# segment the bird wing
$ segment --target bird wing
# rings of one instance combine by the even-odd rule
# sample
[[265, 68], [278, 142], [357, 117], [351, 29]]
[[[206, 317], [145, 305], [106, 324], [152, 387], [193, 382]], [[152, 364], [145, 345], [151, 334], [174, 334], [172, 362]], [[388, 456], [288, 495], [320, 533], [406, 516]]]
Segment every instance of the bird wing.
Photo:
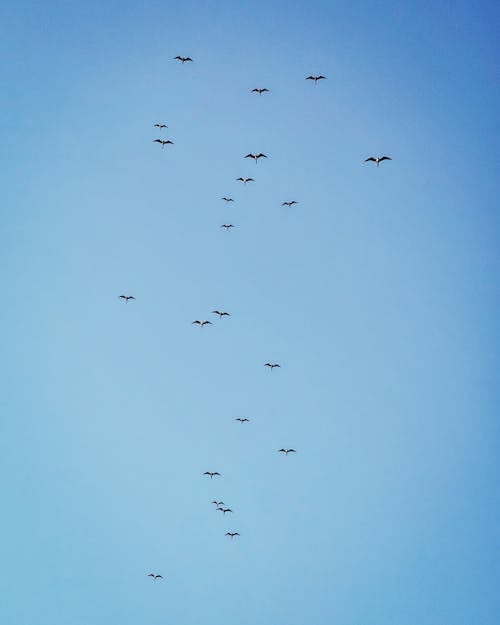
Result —
[[247, 177], [246, 182], [250, 181], [254, 181], [254, 179], [252, 178], [248, 178]]
[[156, 574], [155, 579], [163, 579], [163, 576], [161, 575], [157, 575]]
[[267, 156], [265, 154], [261, 153], [260, 152], [257, 156], [257, 158], [258, 158], [262, 157], [267, 158]]
[[189, 57], [187, 57], [183, 60], [186, 61], [193, 61], [193, 59]]
[[387, 156], [384, 156], [379, 159], [380, 161], [387, 160], [392, 160], [392, 158]]
[[281, 449], [279, 450], [278, 451], [278, 452], [282, 452], [286, 453], [286, 450], [285, 449]]
[[154, 142], [163, 143], [163, 141], [159, 139], [155, 139], [155, 140], [152, 141]]
[[326, 77], [322, 75], [321, 75], [315, 78], [317, 79], [315, 80], [326, 79]]
[[220, 477], [220, 473], [218, 472], [213, 472], [213, 475], [219, 475]]
[[370, 157], [366, 159], [365, 159], [364, 163], [365, 162], [371, 161], [376, 162], [376, 159], [374, 157]]
[[152, 573], [151, 573], [146, 576], [149, 576], [154, 577], [156, 576]]
[[287, 449], [288, 453], [292, 452], [296, 453], [296, 450], [292, 449], [288, 449], [288, 451]]
[[311, 75], [305, 78], [308, 79], [314, 80], [315, 78]]
[[245, 158], [252, 157], [250, 158], [255, 158], [255, 155], [248, 153], [250, 154], [248, 154], [245, 156], [243, 157]]

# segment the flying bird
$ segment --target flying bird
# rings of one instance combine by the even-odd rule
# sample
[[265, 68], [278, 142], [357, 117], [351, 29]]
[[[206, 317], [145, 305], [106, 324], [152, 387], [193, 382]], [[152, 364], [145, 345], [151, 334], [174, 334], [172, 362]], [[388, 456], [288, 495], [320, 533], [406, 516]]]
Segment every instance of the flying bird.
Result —
[[299, 204], [298, 203], [297, 201], [286, 201], [282, 203], [282, 206], [286, 206], [290, 207], [295, 204]]
[[232, 224], [223, 224], [219, 227], [224, 228], [226, 229], [227, 232], [229, 229], [236, 227]]
[[133, 296], [131, 296], [123, 295], [123, 294], [119, 296], [119, 298], [124, 300], [126, 303], [130, 300], [133, 300], [137, 299]]
[[234, 420], [236, 420], [240, 422], [240, 423], [249, 422], [249, 419], [247, 418], [243, 418], [239, 417]]
[[313, 80], [315, 85], [316, 85], [318, 81], [322, 79], [326, 79], [326, 77], [322, 75], [315, 76], [309, 75], [311, 76], [306, 77], [306, 80]]
[[233, 199], [229, 197], [222, 197], [221, 199], [228, 203], [229, 202], [234, 202], [234, 199]]
[[203, 475], [209, 475], [211, 479], [215, 476], [219, 476], [222, 475], [218, 472], [211, 472], [207, 471], [206, 473], [205, 471]]
[[178, 60], [183, 64], [186, 62], [193, 62], [193, 59], [189, 57], [184, 57], [177, 55], [179, 56], [174, 57], [174, 60]]
[[220, 501], [219, 502], [214, 500], [214, 501], [210, 502], [213, 504], [216, 504], [217, 508], [220, 506], [224, 506], [225, 504], [224, 502]]
[[383, 156], [381, 157], [370, 157], [366, 159], [365, 159], [364, 163], [365, 162], [371, 161], [376, 163], [377, 167], [378, 167], [381, 162], [385, 160], [392, 160], [392, 158], [387, 156]]
[[218, 507], [217, 510], [222, 511], [224, 514], [225, 516], [225, 513], [229, 512], [233, 513], [233, 511], [231, 509], [227, 508]]
[[284, 455], [288, 455], [288, 453], [296, 453], [296, 450], [292, 449], [280, 449], [279, 452], [282, 452], [286, 454]]
[[219, 318], [222, 318], [224, 316], [232, 316], [228, 313], [223, 311], [213, 310], [212, 313], [215, 314], [219, 315]]
[[168, 128], [168, 126], [164, 124], [157, 123], [153, 125], [155, 126], [153, 127], [157, 127], [160, 131], [161, 130], [164, 128]]
[[172, 144], [173, 146], [173, 142], [170, 140], [166, 140], [156, 139], [152, 141], [155, 142], [156, 142], [162, 145], [162, 149], [164, 149], [165, 145]]
[[263, 366], [269, 367], [272, 372], [273, 368], [281, 368], [281, 366], [279, 364], [275, 363], [265, 363], [265, 365]]
[[148, 576], [153, 578], [153, 581], [156, 581], [158, 579], [163, 579], [163, 576], [158, 574], [151, 573], [146, 576]]
[[224, 535], [226, 536], [230, 536], [231, 538], [231, 539], [235, 537], [233, 536], [239, 536], [241, 535], [237, 532], [228, 532]]
[[250, 153], [243, 158], [254, 158], [256, 165], [259, 158], [267, 158], [267, 156], [265, 154], [261, 153], [256, 154]]
[[259, 94], [260, 95], [262, 95], [262, 93], [269, 92], [269, 89], [265, 88], [255, 88], [251, 90], [252, 93], [255, 92]]
[[248, 182], [255, 180], [252, 178], [246, 178], [240, 177], [235, 180], [240, 181], [242, 181], [245, 186]]
[[213, 323], [207, 320], [199, 321], [201, 320], [196, 320], [192, 322], [192, 324], [196, 324], [200, 326], [201, 329], [204, 325], [210, 324], [211, 326], [212, 324]]

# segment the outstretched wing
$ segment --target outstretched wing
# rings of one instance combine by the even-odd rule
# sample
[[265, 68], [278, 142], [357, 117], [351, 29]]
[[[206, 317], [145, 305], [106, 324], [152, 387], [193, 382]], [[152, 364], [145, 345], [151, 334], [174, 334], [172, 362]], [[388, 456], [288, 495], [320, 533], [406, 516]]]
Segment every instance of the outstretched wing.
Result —
[[379, 159], [380, 162], [384, 160], [392, 160], [392, 158], [387, 156], [384, 156]]
[[267, 158], [267, 156], [265, 154], [261, 153], [259, 153], [256, 157], [256, 158], [260, 158], [262, 157]]

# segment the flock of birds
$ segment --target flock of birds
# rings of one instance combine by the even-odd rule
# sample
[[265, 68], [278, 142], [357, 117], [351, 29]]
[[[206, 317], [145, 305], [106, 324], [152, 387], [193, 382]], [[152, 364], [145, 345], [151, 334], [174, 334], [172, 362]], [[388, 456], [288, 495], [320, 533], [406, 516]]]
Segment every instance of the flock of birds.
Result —
[[[216, 506], [216, 510], [222, 512], [224, 518], [227, 513], [233, 513], [233, 510], [227, 506], [223, 501], [214, 500], [210, 502]], [[389, 160], [393, 160], [388, 156], [369, 156], [364, 162], [374, 162], [377, 167], [384, 161]], [[260, 152], [258, 153], [249, 153], [244, 156], [245, 159], [253, 159], [257, 165], [259, 159], [268, 159], [266, 154]], [[212, 324], [211, 320], [197, 319], [192, 322], [192, 325], [196, 325], [201, 328]], [[313, 81], [315, 87], [319, 81], [327, 79], [322, 75], [308, 75], [305, 80]], [[173, 140], [157, 138], [152, 141], [161, 145], [162, 149], [167, 145], [174, 145]], [[260, 87], [251, 89], [251, 93], [255, 93], [260, 96], [265, 93], [270, 93], [269, 89]], [[178, 61], [183, 65], [194, 60], [190, 57], [184, 57], [179, 55], [173, 58]], [[218, 310], [213, 310], [212, 314], [217, 315], [220, 319], [231, 316], [229, 312]], [[205, 471], [203, 474], [211, 479], [222, 476], [218, 471]], [[276, 451], [286, 456], [292, 453], [297, 453], [295, 449], [291, 448], [282, 448]], [[235, 180], [246, 186], [249, 182], [254, 182], [254, 179], [250, 177], [240, 177]], [[118, 298], [126, 303], [137, 298], [131, 295], [122, 294]], [[263, 365], [271, 371], [276, 368], [281, 368], [281, 364], [268, 362]], [[152, 572], [146, 575], [152, 578], [153, 582], [164, 578], [162, 575]], [[295, 200], [283, 201], [282, 206], [291, 207], [299, 203]], [[224, 534], [231, 539], [241, 535], [236, 531], [228, 531]], [[161, 123], [155, 123], [154, 127], [161, 131], [168, 128], [167, 124]], [[241, 424], [251, 422], [247, 417], [237, 417], [235, 420]], [[219, 226], [227, 231], [235, 227], [234, 224], [229, 223]], [[233, 198], [225, 196], [220, 199], [227, 203], [234, 202]]]

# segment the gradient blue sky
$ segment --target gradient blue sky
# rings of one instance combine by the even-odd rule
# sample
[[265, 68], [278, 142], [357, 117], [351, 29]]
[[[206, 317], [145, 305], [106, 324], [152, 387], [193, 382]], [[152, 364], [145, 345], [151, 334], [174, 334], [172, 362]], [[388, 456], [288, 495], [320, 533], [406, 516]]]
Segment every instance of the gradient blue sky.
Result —
[[[500, 13], [494, 2], [121, 2], [5, 2], [0, 10], [2, 169], [2, 410], [1, 621], [18, 625], [201, 625], [334, 625], [494, 625], [499, 615], [497, 370], [498, 218], [493, 205], [498, 196], [498, 47], [494, 40]], [[201, 331], [190, 323], [220, 306], [233, 316]], [[154, 143], [154, 122], [166, 122], [175, 145], [164, 152]], [[209, 501], [221, 497], [236, 513], [222, 519]], [[378, 168], [362, 163], [371, 154], [390, 154], [394, 159]], [[270, 158], [257, 166], [241, 157], [251, 151], [264, 151]], [[315, 87], [303, 77], [318, 72], [329, 78]], [[193, 56], [195, 63], [182, 66], [171, 59], [177, 54]], [[256, 184], [241, 188], [234, 178], [253, 175]], [[256, 85], [273, 90], [262, 98], [248, 93]], [[124, 306], [116, 297], [126, 291], [138, 299]], [[285, 445], [299, 452], [286, 458], [275, 451]], [[205, 470], [221, 471], [219, 481], [202, 478]], [[270, 359], [283, 367], [270, 373], [262, 365]], [[144, 574], [159, 571], [166, 580], [154, 583]], [[239, 227], [227, 233], [218, 226], [228, 220]], [[223, 536], [231, 528], [242, 534], [232, 542]], [[237, 201], [228, 207], [219, 198], [227, 193]], [[252, 422], [240, 427], [234, 417], [247, 416]], [[300, 202], [295, 208], [280, 207], [289, 198]]]

